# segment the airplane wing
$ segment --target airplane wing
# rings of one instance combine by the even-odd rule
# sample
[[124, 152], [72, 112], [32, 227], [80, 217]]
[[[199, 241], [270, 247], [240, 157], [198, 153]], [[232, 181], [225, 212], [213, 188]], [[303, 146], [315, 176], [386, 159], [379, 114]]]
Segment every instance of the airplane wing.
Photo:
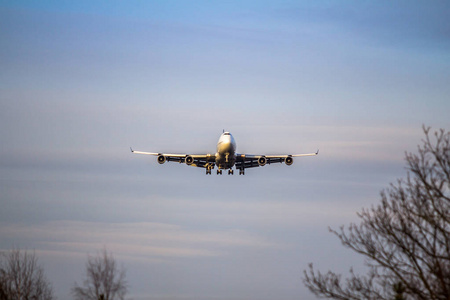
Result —
[[185, 163], [190, 166], [207, 168], [208, 167], [214, 166], [215, 160], [215, 154], [177, 154], [161, 153], [151, 152], [137, 151], [130, 148], [131, 152], [137, 154], [141, 154], [148, 155], [157, 156], [158, 163], [162, 164], [166, 162], [174, 162]]
[[280, 163], [285, 163], [290, 166], [293, 162], [293, 157], [297, 157], [312, 156], [318, 155], [319, 151], [318, 149], [317, 151], [313, 153], [285, 155], [258, 155], [240, 154], [236, 154], [236, 164], [235, 162], [236, 169], [240, 169], [257, 167], [267, 165], [265, 164]]

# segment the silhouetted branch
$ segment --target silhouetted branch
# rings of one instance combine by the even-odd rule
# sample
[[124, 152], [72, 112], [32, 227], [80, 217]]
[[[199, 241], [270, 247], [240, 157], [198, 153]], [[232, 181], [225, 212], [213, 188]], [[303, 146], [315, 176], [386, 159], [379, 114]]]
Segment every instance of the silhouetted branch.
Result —
[[86, 278], [83, 282], [83, 286], [78, 286], [75, 282], [75, 286], [72, 289], [73, 296], [78, 300], [90, 300], [107, 299], [105, 300], [123, 299], [127, 291], [127, 284], [125, 280], [125, 270], [123, 269], [119, 270], [112, 255], [107, 253], [105, 248], [100, 254], [94, 257], [89, 256], [86, 265]]
[[337, 299], [427, 299], [450, 299], [450, 133], [441, 130], [434, 133], [435, 141], [430, 138], [430, 128], [423, 127], [425, 138], [422, 146], [418, 146], [418, 154], [405, 153], [408, 171], [406, 180], [399, 180], [381, 193], [381, 203], [369, 209], [363, 209], [358, 215], [361, 221], [360, 225], [350, 224], [347, 229], [341, 227], [339, 231], [330, 229], [341, 241], [344, 246], [366, 257], [366, 263], [370, 270], [367, 276], [357, 276], [351, 270], [350, 278], [342, 283], [341, 276], [330, 271], [325, 274], [315, 271], [310, 263], [309, 271], [305, 271], [304, 283], [316, 295]]
[[47, 300], [53, 299], [53, 292], [50, 284], [45, 277], [43, 269], [37, 263], [37, 258], [33, 251], [31, 254], [26, 251], [22, 251], [18, 249], [15, 249], [0, 255], [0, 300], [16, 299], [20, 300], [24, 299]]

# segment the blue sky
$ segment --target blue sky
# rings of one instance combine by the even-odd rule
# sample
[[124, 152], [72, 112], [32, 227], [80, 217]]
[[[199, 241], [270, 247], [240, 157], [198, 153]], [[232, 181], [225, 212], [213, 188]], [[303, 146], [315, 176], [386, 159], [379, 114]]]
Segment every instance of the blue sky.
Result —
[[[316, 299], [302, 286], [302, 272], [310, 261], [323, 271], [330, 269], [345, 272], [352, 266], [364, 272], [363, 259], [346, 250], [327, 230], [357, 220], [356, 211], [378, 203], [380, 191], [405, 174], [404, 151], [414, 151], [422, 138], [421, 125], [450, 129], [450, 27], [448, 2], [371, 1], [224, 1], [0, 1], [0, 207], [0, 249], [18, 247], [36, 250], [59, 299], [68, 299], [73, 282], [81, 282], [86, 257], [106, 246], [126, 268], [132, 299]], [[308, 153], [320, 148], [320, 156], [295, 159], [293, 166], [273, 165], [247, 171], [245, 176], [204, 176], [204, 170], [176, 164], [158, 165], [155, 159], [130, 154], [129, 146], [145, 151], [211, 153], [223, 128], [233, 133], [240, 153]]]

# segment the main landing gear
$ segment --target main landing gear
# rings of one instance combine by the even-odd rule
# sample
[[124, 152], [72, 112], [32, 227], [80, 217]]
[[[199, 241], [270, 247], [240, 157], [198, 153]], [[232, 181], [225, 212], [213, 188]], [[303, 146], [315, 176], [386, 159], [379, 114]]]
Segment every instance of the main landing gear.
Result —
[[209, 164], [207, 165], [206, 166], [206, 175], [211, 175], [211, 172], [213, 171], [211, 171], [214, 167], [214, 165]]
[[[223, 170], [222, 169], [218, 169], [217, 171], [217, 175], [221, 175], [223, 174]], [[234, 174], [234, 170], [230, 169], [228, 171], [228, 175], [232, 175]], [[206, 173], [207, 175], [211, 175], [211, 169], [206, 169]]]
[[[212, 168], [206, 168], [206, 175], [211, 175], [212, 173]], [[241, 169], [239, 169], [239, 175], [245, 175], [245, 172], [243, 168]], [[217, 171], [217, 175], [222, 175], [223, 173], [223, 169], [218, 169]], [[229, 169], [228, 171], [228, 175], [234, 175], [234, 171], [233, 169]]]
[[[233, 175], [234, 174], [234, 170], [230, 169], [228, 171], [228, 175]], [[217, 175], [222, 175], [222, 169], [218, 169], [220, 170], [217, 170]]]

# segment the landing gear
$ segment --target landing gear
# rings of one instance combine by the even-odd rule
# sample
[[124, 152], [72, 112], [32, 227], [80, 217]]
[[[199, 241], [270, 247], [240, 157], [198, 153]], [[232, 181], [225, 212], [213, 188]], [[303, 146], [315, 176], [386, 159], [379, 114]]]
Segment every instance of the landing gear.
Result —
[[211, 171], [214, 167], [214, 165], [212, 164], [207, 164], [205, 165], [206, 171], [206, 175], [211, 175]]
[[220, 169], [217, 170], [217, 175], [222, 175], [222, 170]]
[[239, 169], [239, 175], [245, 175], [245, 173], [244, 168], [240, 168], [242, 169]]
[[228, 175], [233, 175], [234, 173], [235, 172], [231, 169], [228, 170]]

